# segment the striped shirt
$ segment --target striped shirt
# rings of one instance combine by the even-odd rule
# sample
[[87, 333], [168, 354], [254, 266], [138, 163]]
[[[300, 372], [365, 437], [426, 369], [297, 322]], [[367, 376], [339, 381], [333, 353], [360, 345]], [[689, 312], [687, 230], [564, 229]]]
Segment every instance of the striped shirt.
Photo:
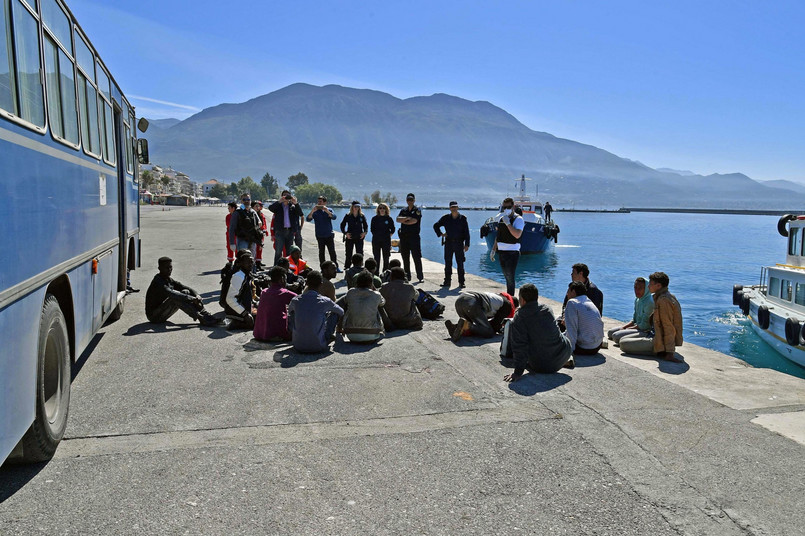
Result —
[[579, 347], [585, 349], [591, 349], [599, 347], [603, 340], [603, 321], [597, 308], [585, 294], [572, 299], [568, 300], [564, 317], [566, 328], [566, 334], [571, 343], [571, 348]]

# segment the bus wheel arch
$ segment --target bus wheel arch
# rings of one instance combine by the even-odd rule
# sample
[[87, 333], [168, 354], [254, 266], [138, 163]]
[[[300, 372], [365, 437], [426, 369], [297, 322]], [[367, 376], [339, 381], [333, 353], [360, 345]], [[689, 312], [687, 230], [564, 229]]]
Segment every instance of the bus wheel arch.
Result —
[[53, 455], [66, 429], [69, 408], [72, 354], [67, 320], [57, 297], [48, 291], [43, 305], [40, 320], [37, 356], [36, 390], [37, 392], [34, 422], [22, 438], [22, 451], [24, 460], [30, 462], [41, 462], [49, 460]]

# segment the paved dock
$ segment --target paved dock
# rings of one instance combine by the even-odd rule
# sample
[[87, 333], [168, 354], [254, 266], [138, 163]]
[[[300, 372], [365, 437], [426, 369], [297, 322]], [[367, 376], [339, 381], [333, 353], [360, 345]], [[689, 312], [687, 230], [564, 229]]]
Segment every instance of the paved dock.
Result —
[[[687, 344], [679, 349], [683, 365], [625, 356], [613, 345], [597, 356], [577, 358], [577, 368], [550, 375], [530, 375], [515, 384], [505, 384], [498, 354], [499, 339], [450, 342], [442, 321], [428, 321], [419, 332], [394, 332], [371, 348], [338, 341], [330, 354], [299, 355], [286, 346], [257, 343], [249, 333], [202, 327], [178, 313], [168, 326], [149, 325], [144, 314], [145, 291], [163, 254], [174, 258], [174, 277], [199, 290], [216, 313], [219, 273], [224, 261], [224, 208], [175, 208], [167, 212], [147, 206], [142, 213], [143, 267], [133, 273], [133, 284], [143, 292], [129, 296], [122, 319], [103, 328], [76, 365], [67, 435], [50, 464], [28, 467], [0, 467], [0, 534], [360, 534], [802, 535], [805, 531], [805, 381], [767, 369], [754, 369], [731, 357]], [[441, 291], [442, 264], [425, 261], [426, 288], [447, 304], [446, 318], [456, 319], [451, 307], [459, 290]], [[504, 287], [481, 277], [467, 276], [470, 289], [500, 291]], [[316, 243], [306, 242], [303, 255], [316, 266]]]

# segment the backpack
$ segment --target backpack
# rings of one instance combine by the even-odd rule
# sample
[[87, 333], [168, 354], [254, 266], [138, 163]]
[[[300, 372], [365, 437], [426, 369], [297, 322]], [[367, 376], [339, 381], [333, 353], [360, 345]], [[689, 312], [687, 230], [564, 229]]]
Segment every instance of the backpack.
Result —
[[433, 295], [418, 288], [418, 296], [415, 303], [418, 310], [423, 318], [433, 320], [439, 318], [445, 310], [445, 306], [438, 301]]
[[511, 319], [507, 317], [504, 321], [503, 333], [503, 337], [501, 341], [499, 355], [501, 359], [513, 359], [513, 351], [511, 345], [510, 333], [511, 323]]
[[255, 211], [240, 208], [237, 210], [238, 214], [238, 218], [236, 232], [236, 236], [242, 239], [252, 242], [262, 242], [261, 223], [259, 217]]

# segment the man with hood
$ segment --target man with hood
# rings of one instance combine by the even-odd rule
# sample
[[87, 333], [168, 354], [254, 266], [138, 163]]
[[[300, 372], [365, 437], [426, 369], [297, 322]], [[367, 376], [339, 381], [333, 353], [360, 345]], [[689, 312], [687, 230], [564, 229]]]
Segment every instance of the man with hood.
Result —
[[648, 284], [645, 278], [639, 276], [634, 283], [634, 292], [635, 296], [634, 305], [634, 312], [632, 320], [622, 326], [608, 330], [608, 338], [618, 345], [623, 337], [634, 335], [638, 335], [642, 337], [648, 336], [651, 329], [650, 317], [654, 310], [654, 303], [652, 295], [648, 290]]

